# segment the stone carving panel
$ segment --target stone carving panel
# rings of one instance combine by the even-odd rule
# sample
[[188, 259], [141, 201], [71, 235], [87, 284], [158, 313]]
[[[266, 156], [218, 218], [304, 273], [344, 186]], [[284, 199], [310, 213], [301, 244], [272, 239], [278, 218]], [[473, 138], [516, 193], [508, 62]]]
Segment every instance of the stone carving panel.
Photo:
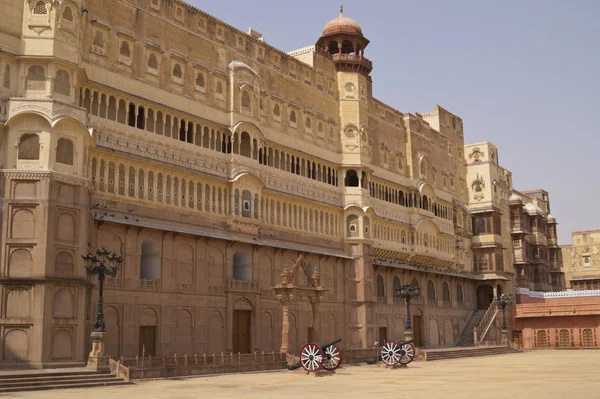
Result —
[[56, 229], [56, 238], [63, 241], [70, 242], [74, 242], [76, 237], [76, 224], [74, 216], [70, 213], [64, 212], [58, 216]]
[[13, 198], [18, 199], [32, 199], [37, 198], [36, 190], [37, 182], [35, 181], [14, 181], [13, 184], [14, 185], [13, 192]]
[[58, 201], [63, 203], [67, 203], [71, 204], [76, 202], [76, 199], [77, 187], [72, 185], [62, 184], [59, 186], [58, 193]]
[[73, 274], [73, 257], [71, 253], [67, 251], [62, 251], [57, 254], [55, 261], [55, 273], [56, 277], [63, 278], [72, 278]]
[[52, 358], [55, 360], [68, 360], [72, 359], [73, 355], [73, 348], [72, 336], [71, 332], [65, 329], [62, 329], [55, 332], [53, 337], [52, 346]]
[[27, 331], [20, 329], [13, 329], [7, 331], [4, 337], [3, 360], [21, 361], [29, 359], [29, 339]]
[[31, 294], [29, 290], [21, 287], [9, 289], [7, 293], [6, 306], [6, 318], [13, 318], [26, 319], [30, 317], [31, 313]]
[[225, 334], [224, 323], [222, 315], [220, 312], [215, 310], [211, 314], [209, 319], [208, 332], [208, 353], [219, 353], [224, 351], [225, 347], [225, 340], [224, 342]]
[[15, 208], [12, 215], [11, 232], [11, 237], [16, 239], [25, 238], [35, 238], [35, 216], [32, 208]]
[[10, 255], [8, 268], [9, 272], [8, 273], [10, 278], [26, 278], [32, 276], [33, 268], [33, 261], [32, 257], [31, 248], [17, 248], [12, 251]]
[[61, 319], [70, 319], [74, 318], [74, 305], [73, 294], [69, 289], [65, 288], [61, 288], [55, 293], [54, 300], [54, 318]]

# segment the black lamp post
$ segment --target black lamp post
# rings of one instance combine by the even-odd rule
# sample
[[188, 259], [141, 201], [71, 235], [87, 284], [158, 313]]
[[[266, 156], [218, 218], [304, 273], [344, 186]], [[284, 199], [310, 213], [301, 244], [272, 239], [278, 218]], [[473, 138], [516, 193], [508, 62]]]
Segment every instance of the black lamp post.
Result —
[[412, 327], [410, 309], [410, 303], [412, 299], [418, 297], [420, 293], [420, 287], [414, 287], [409, 284], [404, 284], [404, 285], [396, 287], [396, 295], [398, 298], [402, 298], [406, 300], [407, 308], [407, 316], [405, 329], [412, 331]]
[[498, 300], [498, 302], [503, 312], [503, 323], [502, 328], [503, 330], [507, 330], [507, 325], [505, 311], [507, 306], [511, 304], [513, 300], [512, 296], [508, 296], [504, 294], [502, 294]]
[[103, 284], [106, 276], [115, 277], [123, 258], [115, 253], [107, 250], [103, 248], [102, 250], [97, 250], [95, 255], [88, 251], [88, 255], [82, 256], [85, 262], [85, 267], [88, 275], [93, 276], [98, 274], [99, 288], [99, 296], [97, 308], [97, 320], [95, 326], [94, 332], [105, 332], [105, 327], [103, 311]]

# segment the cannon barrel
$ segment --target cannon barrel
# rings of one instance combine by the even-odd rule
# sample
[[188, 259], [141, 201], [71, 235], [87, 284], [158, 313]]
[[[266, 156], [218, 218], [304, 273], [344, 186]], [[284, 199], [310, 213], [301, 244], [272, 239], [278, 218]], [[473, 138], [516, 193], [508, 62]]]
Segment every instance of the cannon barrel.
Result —
[[412, 343], [416, 341], [416, 338], [411, 339], [406, 341], [400, 341], [396, 343], [401, 346], [407, 344]]
[[342, 338], [339, 338], [336, 340], [325, 344], [320, 347], [323, 351], [330, 346], [334, 345], [342, 341]]

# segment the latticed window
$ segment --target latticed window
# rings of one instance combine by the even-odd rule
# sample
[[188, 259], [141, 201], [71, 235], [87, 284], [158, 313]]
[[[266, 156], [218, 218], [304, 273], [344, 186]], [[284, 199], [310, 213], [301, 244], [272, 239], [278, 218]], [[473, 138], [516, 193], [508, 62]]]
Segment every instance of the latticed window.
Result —
[[35, 4], [33, 12], [36, 15], [46, 15], [47, 13], [47, 11], [46, 6], [44, 1], [39, 1]]
[[18, 153], [18, 159], [23, 160], [38, 160], [40, 155], [39, 138], [38, 134], [26, 134], [22, 135], [19, 142]]
[[61, 164], [72, 165], [74, 164], [74, 155], [73, 142], [64, 138], [58, 140], [56, 156], [56, 161]]
[[71, 8], [70, 7], [66, 7], [63, 12], [62, 17], [65, 20], [71, 22], [73, 22], [73, 13]]

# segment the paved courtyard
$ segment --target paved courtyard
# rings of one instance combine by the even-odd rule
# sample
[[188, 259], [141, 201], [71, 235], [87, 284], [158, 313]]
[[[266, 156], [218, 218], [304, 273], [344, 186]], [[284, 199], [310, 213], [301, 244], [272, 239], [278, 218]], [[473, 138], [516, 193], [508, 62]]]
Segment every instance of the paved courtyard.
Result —
[[76, 389], [71, 390], [36, 392], [9, 396], [27, 398], [94, 399], [119, 398], [136, 399], [140, 398], [181, 399], [204, 397], [212, 399], [225, 398], [258, 398], [262, 399], [279, 398], [316, 398], [320, 396], [330, 398], [443, 398], [480, 399], [484, 397], [496, 399], [534, 398], [553, 399], [587, 399], [600, 397], [600, 379], [597, 374], [600, 361], [600, 351], [561, 351], [557, 350], [474, 358], [428, 362], [413, 362], [408, 369], [389, 370], [375, 366], [349, 366], [339, 370], [336, 375], [320, 378], [298, 372], [278, 372], [201, 377], [182, 380], [148, 381], [130, 386], [110, 388]]

